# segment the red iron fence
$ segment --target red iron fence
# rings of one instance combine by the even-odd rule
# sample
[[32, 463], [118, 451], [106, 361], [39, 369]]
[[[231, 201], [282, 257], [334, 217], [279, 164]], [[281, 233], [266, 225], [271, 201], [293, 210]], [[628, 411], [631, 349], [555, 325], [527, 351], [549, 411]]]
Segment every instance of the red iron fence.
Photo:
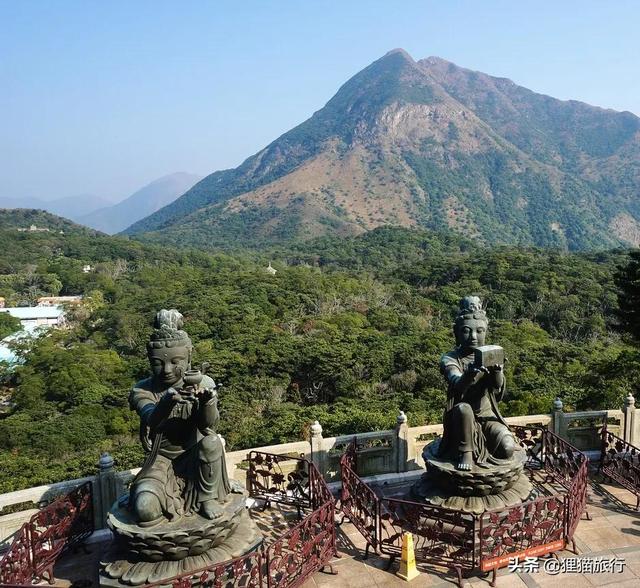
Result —
[[602, 432], [600, 465], [598, 471], [603, 475], [615, 481], [633, 493], [637, 497], [636, 510], [640, 509], [640, 448], [634, 446], [607, 430], [606, 425]]
[[283, 504], [297, 508], [301, 518], [300, 522], [274, 541], [242, 557], [164, 580], [158, 584], [148, 584], [142, 588], [153, 588], [170, 585], [174, 588], [296, 588], [316, 572], [326, 567], [332, 568], [329, 561], [337, 555], [335, 528], [335, 501], [324, 479], [314, 464], [303, 458], [252, 451], [248, 455], [247, 487], [251, 498], [265, 501], [265, 506], [272, 502]]
[[401, 554], [402, 546], [402, 538], [405, 532], [413, 533], [416, 561], [446, 566], [455, 572], [461, 586], [464, 571], [470, 572], [477, 566], [476, 555], [477, 517], [471, 514], [426, 504], [396, 499], [382, 499], [380, 503], [380, 525], [381, 529], [380, 552], [390, 556], [389, 568]]
[[512, 427], [514, 433], [527, 453], [527, 470], [538, 470], [550, 480], [559, 484], [563, 491], [529, 500], [511, 508], [493, 509], [478, 515], [411, 501], [378, 497], [357, 474], [357, 442], [355, 438], [348, 447], [341, 461], [342, 491], [340, 510], [362, 534], [367, 541], [366, 557], [370, 545], [376, 551], [390, 556], [390, 564], [400, 555], [403, 535], [407, 531], [414, 535], [416, 561], [448, 567], [455, 573], [460, 587], [464, 576], [477, 571], [494, 571], [491, 585], [495, 585], [496, 570], [508, 563], [509, 559], [518, 556], [542, 555], [561, 550], [571, 543], [575, 551], [573, 536], [578, 522], [586, 507], [588, 458], [574, 447], [546, 429], [533, 427]]
[[185, 574], [164, 580], [157, 584], [147, 584], [144, 588], [164, 586], [170, 586], [174, 588], [190, 588], [194, 586], [205, 588], [261, 588], [265, 587], [264, 578], [264, 551], [260, 549], [243, 556], [223, 562], [217, 565], [204, 568]]
[[342, 480], [342, 486], [340, 500], [340, 510], [343, 515], [343, 519], [348, 518], [366, 540], [365, 558], [367, 557], [371, 546], [377, 553], [379, 544], [380, 521], [379, 508], [379, 497], [356, 475], [357, 464], [356, 442], [354, 438], [348, 446], [340, 461]]
[[251, 451], [248, 456], [249, 466], [247, 477], [247, 488], [252, 498], [264, 500], [267, 507], [272, 502], [290, 505], [299, 508], [310, 508], [312, 504], [310, 477], [310, 462], [303, 458], [299, 457]]
[[91, 482], [87, 482], [66, 495], [59, 498], [33, 515], [28, 523], [24, 524], [17, 534], [11, 546], [0, 562], [0, 584], [27, 585], [45, 580], [52, 581], [54, 564], [63, 551], [77, 545], [94, 532], [94, 520]]

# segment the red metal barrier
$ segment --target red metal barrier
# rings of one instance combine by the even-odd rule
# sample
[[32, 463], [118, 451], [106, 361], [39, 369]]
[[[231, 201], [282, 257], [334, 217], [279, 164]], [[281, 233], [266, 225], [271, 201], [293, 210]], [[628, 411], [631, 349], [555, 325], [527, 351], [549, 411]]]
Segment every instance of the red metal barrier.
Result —
[[567, 496], [568, 506], [567, 510], [566, 537], [567, 542], [571, 542], [572, 551], [577, 554], [574, 537], [575, 531], [583, 513], [586, 514], [587, 521], [591, 518], [586, 508], [587, 502], [588, 478], [588, 458], [585, 458], [574, 478], [568, 492]]
[[563, 492], [526, 501], [516, 507], [487, 511], [481, 515], [460, 512], [423, 503], [387, 498], [378, 498], [354, 470], [357, 464], [356, 439], [352, 441], [341, 461], [341, 471], [343, 483], [341, 511], [357, 528], [371, 546], [394, 559], [400, 555], [403, 535], [407, 531], [414, 535], [416, 561], [446, 566], [457, 573], [458, 585], [462, 586], [463, 573], [476, 570], [493, 571], [492, 586], [495, 581], [495, 572], [513, 557], [542, 555], [561, 550], [570, 543], [575, 548], [573, 536], [579, 520], [585, 509], [587, 497], [588, 458], [574, 447], [553, 433], [541, 427], [513, 427], [514, 433], [527, 453], [526, 469], [539, 471], [563, 487]]
[[[312, 504], [309, 476], [309, 461], [303, 458], [255, 451], [251, 451], [248, 456], [249, 468], [247, 475], [247, 488], [251, 497], [264, 500], [267, 505], [272, 502], [291, 505], [300, 508], [310, 508]], [[286, 462], [295, 464], [295, 470], [287, 472], [282, 466]]]
[[495, 585], [496, 570], [508, 564], [509, 559], [516, 557], [520, 558], [545, 555], [565, 548], [565, 515], [568, 496], [553, 495], [538, 498], [510, 508], [487, 511], [480, 516], [479, 547], [480, 571], [494, 571], [491, 586]]
[[53, 568], [57, 559], [63, 551], [82, 541], [92, 534], [94, 529], [93, 517], [92, 482], [87, 482], [66, 495], [58, 499], [34, 515], [29, 522], [30, 544], [31, 542], [33, 574], [37, 578], [53, 579]]
[[193, 571], [188, 574], [173, 577], [156, 584], [147, 584], [144, 588], [155, 588], [169, 585], [173, 588], [191, 588], [195, 586], [202, 588], [262, 588], [264, 584], [264, 557], [262, 548], [243, 556], [223, 562], [215, 566], [210, 566]]
[[29, 522], [20, 529], [9, 550], [0, 562], [0, 584], [27, 584], [36, 583], [44, 579], [53, 582], [53, 567], [63, 551], [81, 542], [94, 532], [94, 524], [92, 490], [91, 482], [87, 482], [65, 495], [57, 499], [32, 516]]
[[390, 564], [401, 555], [402, 545], [402, 538], [405, 532], [413, 533], [416, 561], [446, 566], [456, 573], [460, 586], [462, 582], [462, 574], [464, 570], [470, 571], [476, 567], [476, 559], [475, 538], [477, 534], [477, 515], [421, 503], [397, 499], [381, 499], [380, 531], [380, 552], [391, 556]]
[[[253, 451], [249, 455], [248, 487], [252, 498], [289, 505], [298, 508], [300, 514], [305, 508], [307, 512], [300, 522], [272, 543], [242, 557], [164, 580], [160, 583], [146, 585], [142, 588], [153, 588], [170, 585], [174, 588], [190, 588], [196, 586], [202, 588], [296, 588], [306, 581], [312, 574], [330, 565], [328, 561], [337, 555], [335, 531], [335, 501], [326, 483], [314, 464], [303, 458]], [[295, 461], [295, 469], [287, 474], [282, 464]]]
[[379, 499], [373, 491], [360, 479], [355, 470], [356, 464], [356, 442], [354, 438], [350, 443], [340, 461], [342, 484], [340, 503], [340, 510], [345, 518], [349, 519], [367, 541], [365, 553], [367, 559], [371, 546], [377, 553], [379, 541]]
[[25, 523], [17, 533], [9, 549], [0, 561], [0, 585], [22, 585], [31, 584], [34, 575], [33, 570], [31, 552], [31, 546], [29, 538], [29, 524]]
[[607, 430], [606, 425], [602, 432], [601, 453], [599, 472], [618, 483], [637, 496], [636, 509], [640, 508], [640, 448], [634, 446]]
[[526, 451], [527, 457], [526, 467], [530, 469], [538, 469], [543, 466], [544, 458], [544, 438], [543, 434], [544, 428], [538, 427], [515, 425], [511, 425], [510, 428], [523, 449]]
[[571, 488], [573, 479], [577, 476], [583, 464], [588, 462], [588, 458], [575, 447], [560, 437], [548, 430], [542, 428], [543, 446], [543, 467], [546, 474], [552, 479], [561, 485], [567, 490]]
[[306, 581], [312, 574], [326, 566], [331, 558], [336, 557], [334, 501], [330, 500], [307, 516], [301, 522], [272, 544], [266, 550], [267, 574], [267, 587], [272, 588], [296, 588]]

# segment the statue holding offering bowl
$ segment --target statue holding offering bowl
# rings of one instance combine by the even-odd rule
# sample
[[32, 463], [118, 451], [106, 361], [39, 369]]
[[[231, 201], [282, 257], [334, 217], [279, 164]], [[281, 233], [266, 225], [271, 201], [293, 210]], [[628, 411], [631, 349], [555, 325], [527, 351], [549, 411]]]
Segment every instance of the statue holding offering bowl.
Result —
[[191, 367], [192, 342], [183, 328], [183, 317], [176, 309], [158, 311], [147, 349], [152, 375], [136, 383], [129, 394], [129, 405], [140, 417], [140, 438], [146, 454], [144, 463], [132, 482], [129, 491], [114, 504], [107, 516], [107, 523], [114, 535], [115, 541], [101, 562], [100, 586], [127, 587], [159, 583], [177, 575], [241, 556], [256, 549], [262, 541], [261, 533], [247, 511], [247, 494], [242, 485], [228, 477], [223, 441], [216, 431], [220, 417], [217, 406], [218, 397], [215, 382], [201, 370]]
[[130, 407], [140, 415], [140, 438], [148, 454], [143, 466], [131, 486], [130, 508], [134, 510], [142, 526], [152, 526], [164, 520], [191, 514], [196, 511], [208, 519], [216, 518], [222, 512], [220, 505], [231, 491], [224, 458], [224, 448], [215, 428], [219, 421], [216, 386], [212, 379], [199, 371], [191, 369], [192, 344], [187, 334], [182, 329], [182, 315], [176, 310], [162, 310], [156, 315], [155, 329], [147, 346], [152, 376], [136, 383], [129, 396]]

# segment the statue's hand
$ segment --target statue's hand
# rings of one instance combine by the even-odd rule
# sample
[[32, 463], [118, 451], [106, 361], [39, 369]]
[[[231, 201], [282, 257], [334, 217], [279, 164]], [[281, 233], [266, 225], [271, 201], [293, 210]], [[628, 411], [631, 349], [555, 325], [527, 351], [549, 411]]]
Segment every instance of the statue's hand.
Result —
[[171, 387], [162, 395], [160, 402], [166, 405], [171, 405], [177, 402], [179, 398], [179, 394], [177, 390]]
[[502, 365], [496, 364], [491, 369], [496, 387], [501, 388], [504, 382], [504, 373]]
[[188, 401], [181, 395], [179, 391], [172, 387], [171, 387], [162, 395], [160, 402], [167, 407], [172, 407], [177, 404], [182, 404]]
[[489, 369], [485, 366], [477, 367], [471, 364], [467, 370], [466, 374], [468, 374], [468, 378], [474, 383], [480, 380], [485, 375], [489, 373]]
[[205, 388], [199, 392], [199, 396], [201, 400], [201, 401], [205, 403], [210, 401], [216, 396], [217, 396], [216, 390], [213, 388]]

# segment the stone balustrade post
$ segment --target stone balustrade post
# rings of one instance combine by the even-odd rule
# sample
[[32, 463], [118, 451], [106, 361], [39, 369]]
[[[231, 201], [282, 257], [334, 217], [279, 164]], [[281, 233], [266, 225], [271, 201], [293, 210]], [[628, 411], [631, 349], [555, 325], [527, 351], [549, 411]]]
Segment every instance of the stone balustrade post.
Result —
[[106, 452], [102, 454], [98, 463], [99, 469], [96, 479], [97, 483], [94, 487], [94, 513], [96, 529], [106, 528], [106, 520], [107, 514], [113, 504], [118, 498], [119, 486], [114, 465], [114, 459]]
[[327, 472], [327, 457], [322, 434], [322, 427], [317, 420], [310, 426], [310, 432], [311, 460], [318, 469], [322, 476], [326, 478]]
[[637, 432], [638, 425], [637, 418], [637, 410], [635, 407], [635, 399], [631, 392], [630, 392], [625, 399], [622, 410], [623, 414], [622, 431], [622, 437], [626, 442], [636, 446], [640, 441]]
[[558, 396], [553, 403], [552, 418], [552, 432], [561, 437], [566, 439], [567, 434], [566, 427], [563, 410], [563, 404], [561, 399]]
[[397, 417], [397, 423], [395, 429], [396, 438], [395, 439], [395, 472], [398, 473], [406, 472], [408, 469], [408, 420], [406, 414], [402, 411], [400, 411]]

